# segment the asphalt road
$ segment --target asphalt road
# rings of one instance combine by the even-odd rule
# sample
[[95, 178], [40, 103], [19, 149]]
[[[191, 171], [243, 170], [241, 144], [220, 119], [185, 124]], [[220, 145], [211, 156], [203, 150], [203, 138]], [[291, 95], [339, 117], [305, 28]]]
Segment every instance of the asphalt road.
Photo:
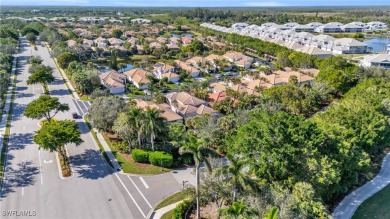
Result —
[[69, 104], [70, 112], [60, 113], [55, 118], [60, 119], [72, 119], [71, 113], [79, 111], [60, 76], [46, 48], [38, 46], [38, 51], [33, 50], [26, 40], [21, 39], [21, 51], [19, 55], [19, 65], [16, 94], [12, 121], [11, 132], [3, 184], [0, 196], [0, 202], [1, 218], [49, 218], [63, 219], [113, 218], [145, 218], [151, 209], [164, 197], [180, 189], [180, 185], [171, 173], [155, 176], [142, 177], [122, 174], [115, 172], [107, 165], [99, 152], [85, 123], [81, 118], [76, 120], [82, 133], [83, 144], [77, 146], [70, 144], [66, 146], [70, 157], [73, 175], [69, 178], [63, 180], [59, 175], [55, 154], [39, 149], [32, 139], [34, 132], [39, 129], [38, 120], [29, 119], [23, 116], [23, 112], [27, 104], [41, 95], [43, 91], [41, 85], [26, 85], [26, 81], [29, 75], [28, 70], [29, 65], [27, 59], [32, 55], [38, 55], [42, 57], [44, 64], [52, 67], [56, 81], [49, 85], [51, 95], [59, 98], [61, 102]]

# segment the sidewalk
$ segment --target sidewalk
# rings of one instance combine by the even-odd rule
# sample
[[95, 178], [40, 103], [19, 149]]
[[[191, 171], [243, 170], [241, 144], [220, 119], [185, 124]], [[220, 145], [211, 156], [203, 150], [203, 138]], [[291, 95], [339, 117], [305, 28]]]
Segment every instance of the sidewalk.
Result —
[[113, 167], [114, 169], [123, 173], [123, 170], [122, 172], [121, 167], [115, 157], [111, 150], [106, 141], [102, 135], [97, 129], [93, 128], [94, 129], [90, 130], [95, 132], [98, 139], [107, 155], [114, 167]]
[[183, 201], [179, 201], [179, 202], [174, 203], [170, 205], [164, 207], [155, 211], [153, 215], [153, 212], [150, 218], [151, 219], [159, 219], [166, 213], [172, 210]]
[[355, 212], [362, 203], [370, 197], [385, 187], [390, 184], [390, 152], [384, 158], [382, 162], [382, 167], [380, 173], [371, 180], [362, 186], [352, 192], [343, 199], [336, 208], [332, 214], [333, 219], [347, 219], [352, 218]]
[[[98, 139], [102, 146], [104, 150], [111, 162], [114, 167], [114, 170], [122, 172], [121, 167], [115, 157], [104, 138], [101, 133], [97, 130], [96, 129], [92, 129], [91, 132], [95, 132]], [[80, 99], [80, 98], [72, 84], [70, 82], [67, 76], [63, 70], [59, 67], [56, 59], [55, 58], [51, 58], [53, 59], [58, 70], [63, 79], [64, 79], [67, 86], [69, 88], [73, 95], [75, 99]], [[51, 48], [45, 43], [49, 51], [51, 51]], [[93, 137], [92, 138], [95, 140]]]
[[7, 112], [2, 114], [0, 126], [0, 153], [2, 150], [3, 144], [6, 128], [9, 112], [10, 112], [11, 100], [13, 89], [14, 77], [16, 74], [16, 65], [17, 61], [16, 61], [18, 56], [16, 53], [14, 56], [10, 78], [11, 78], [9, 86], [7, 91], [5, 105], [3, 110]]

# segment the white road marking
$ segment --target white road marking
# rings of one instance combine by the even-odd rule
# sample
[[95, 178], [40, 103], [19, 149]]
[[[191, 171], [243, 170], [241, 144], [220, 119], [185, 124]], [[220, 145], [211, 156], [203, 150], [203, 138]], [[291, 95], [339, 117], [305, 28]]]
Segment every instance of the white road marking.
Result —
[[[25, 126], [23, 126], [23, 130], [25, 130]], [[24, 144], [24, 140], [23, 138], [23, 142]]]
[[137, 186], [131, 178], [131, 177], [127, 175], [127, 176], [129, 179], [133, 184], [138, 191], [149, 206], [151, 208], [153, 207], [151, 205], [145, 197]]
[[140, 178], [141, 181], [148, 190], [149, 187], [146, 182], [143, 178], [144, 177], [140, 177]]
[[115, 175], [118, 179], [128, 194], [135, 204], [139, 211], [140, 211], [144, 218], [146, 218], [146, 215], [144, 214], [139, 206], [133, 197], [124, 184], [117, 174], [116, 172]]
[[40, 171], [41, 185], [43, 185], [43, 181], [42, 166], [41, 159], [40, 150], [38, 151], [39, 157]]
[[44, 160], [45, 165], [46, 164], [49, 164], [53, 162], [53, 160], [49, 160], [49, 161]]

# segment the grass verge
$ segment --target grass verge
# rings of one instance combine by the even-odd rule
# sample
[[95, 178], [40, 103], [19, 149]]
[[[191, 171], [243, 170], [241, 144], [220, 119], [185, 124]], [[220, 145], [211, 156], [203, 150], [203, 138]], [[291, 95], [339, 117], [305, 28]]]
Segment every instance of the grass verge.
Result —
[[[3, 185], [2, 180], [3, 182], [3, 176], [6, 159], [7, 153], [7, 146], [8, 146], [10, 130], [12, 117], [13, 110], [13, 106], [15, 95], [16, 82], [17, 76], [16, 77], [17, 69], [17, 64], [16, 66], [15, 73], [13, 77], [12, 92], [10, 102], [10, 106], [7, 119], [5, 133], [4, 135], [2, 148], [0, 158], [0, 185]], [[17, 57], [16, 59], [16, 64], [17, 62]]]
[[93, 137], [97, 143], [99, 148], [99, 150], [108, 164], [113, 168], [114, 168], [114, 167], [109, 158], [103, 147], [97, 137], [96, 134], [92, 128], [91, 124], [90, 124], [88, 119], [85, 115], [84, 118], [84, 120], [89, 128], [91, 133]]
[[190, 190], [186, 189], [188, 190], [181, 191], [174, 194], [168, 197], [163, 200], [156, 206], [154, 210], [157, 210], [172, 204], [183, 200], [190, 197], [191, 195], [191, 194]]
[[162, 167], [155, 166], [150, 164], [138, 163], [133, 161], [131, 155], [127, 154], [120, 153], [112, 144], [112, 142], [109, 136], [105, 133], [102, 134], [105, 139], [112, 152], [121, 166], [124, 173], [136, 174], [145, 175], [154, 175], [163, 173], [171, 171], [171, 169]]
[[352, 219], [364, 219], [368, 218], [375, 219], [381, 219], [390, 218], [389, 203], [390, 205], [390, 185], [387, 185], [386, 187], [368, 199], [360, 206], [359, 207], [353, 216]]
[[171, 210], [162, 215], [160, 219], [169, 219], [173, 218], [174, 209]]

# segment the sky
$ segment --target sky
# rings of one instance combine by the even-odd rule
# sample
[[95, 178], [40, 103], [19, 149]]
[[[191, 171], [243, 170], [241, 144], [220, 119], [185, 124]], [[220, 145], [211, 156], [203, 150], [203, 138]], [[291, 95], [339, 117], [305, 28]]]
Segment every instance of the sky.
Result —
[[183, 7], [235, 7], [233, 6], [242, 7], [252, 7], [289, 6], [361, 6], [390, 5], [390, 0], [369, 0], [371, 1], [363, 0], [110, 0], [49, 0], [0, 0], [0, 5], [13, 5], [26, 6], [39, 5], [43, 6], [46, 5], [51, 6], [55, 5], [68, 6], [154, 6]]

